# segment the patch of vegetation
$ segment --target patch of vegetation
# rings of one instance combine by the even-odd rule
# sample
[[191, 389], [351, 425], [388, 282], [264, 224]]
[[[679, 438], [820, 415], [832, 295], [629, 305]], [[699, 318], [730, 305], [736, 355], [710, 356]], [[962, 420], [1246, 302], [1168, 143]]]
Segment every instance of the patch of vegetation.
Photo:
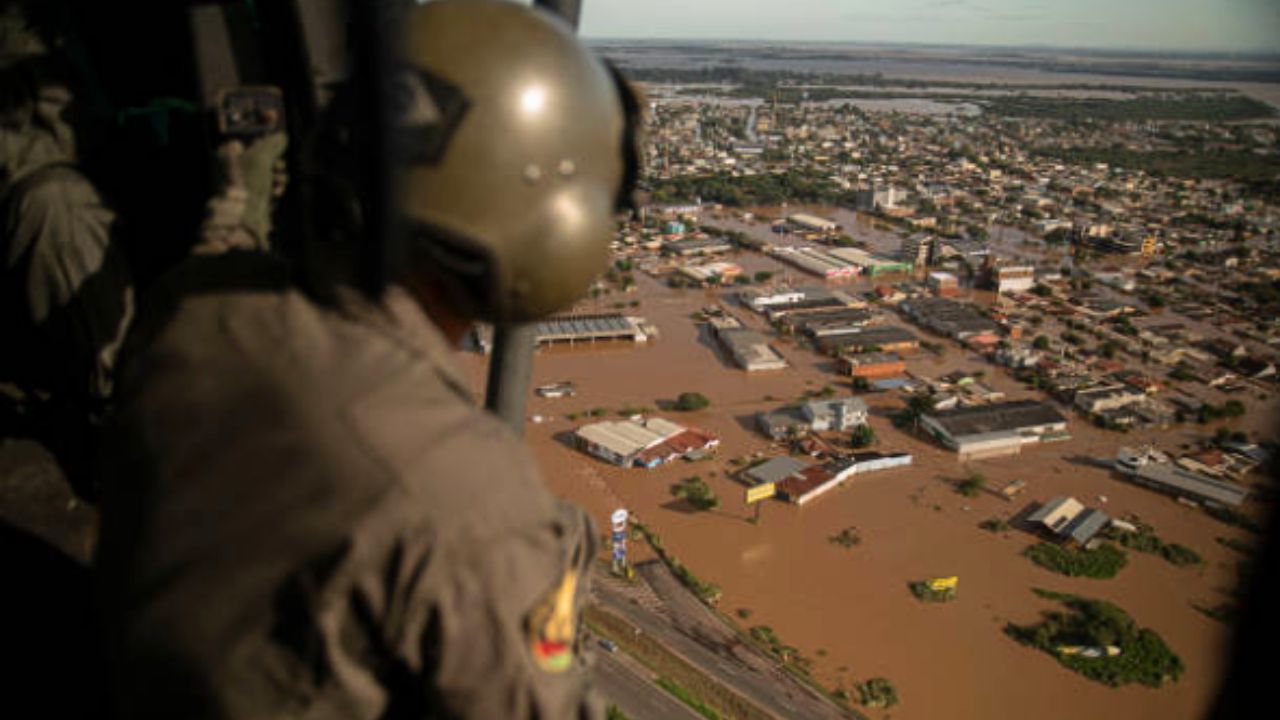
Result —
[[979, 528], [995, 533], [1002, 533], [1010, 530], [1012, 526], [1003, 518], [995, 517], [983, 521], [978, 524]]
[[877, 677], [856, 685], [855, 689], [860, 703], [865, 706], [873, 708], [887, 708], [898, 704], [898, 699], [895, 688], [888, 679]]
[[811, 662], [800, 654], [797, 648], [784, 644], [776, 634], [771, 627], [761, 625], [750, 628], [749, 636], [768, 653], [774, 656], [786, 667], [792, 667], [807, 675]]
[[1262, 530], [1261, 525], [1247, 515], [1233, 509], [1225, 507], [1205, 506], [1205, 512], [1214, 518], [1229, 525], [1241, 528], [1256, 534], [1261, 534]]
[[953, 588], [949, 588], [938, 590], [931, 589], [929, 581], [919, 581], [909, 583], [909, 587], [913, 595], [918, 599], [924, 602], [939, 603], [954, 601], [958, 596], [957, 591]]
[[633, 719], [615, 705], [610, 704], [608, 707], [606, 713], [606, 720], [631, 720]]
[[683, 392], [677, 398], [673, 406], [675, 410], [684, 412], [700, 410], [710, 406], [710, 400], [705, 396], [697, 392]]
[[829, 542], [845, 548], [851, 548], [861, 543], [861, 535], [857, 528], [852, 526], [843, 529], [838, 533], [828, 538]]
[[[1185, 668], [1178, 656], [1170, 650], [1157, 633], [1148, 628], [1140, 628], [1132, 618], [1120, 608], [1107, 602], [1037, 589], [1036, 593], [1042, 597], [1061, 602], [1070, 609], [1069, 613], [1050, 611], [1043, 613], [1040, 624], [1028, 626], [1006, 625], [1005, 633], [1021, 644], [1037, 648], [1055, 657], [1060, 664], [1092, 680], [1116, 687], [1136, 682], [1153, 688], [1178, 680]], [[1063, 647], [1118, 647], [1121, 654], [1114, 656], [1091, 657], [1064, 653]]]
[[749, 608], [744, 607], [736, 609], [736, 614], [739, 618], [744, 620], [748, 619], [752, 616], [753, 610]]
[[1239, 616], [1239, 607], [1230, 603], [1220, 603], [1212, 607], [1193, 603], [1192, 607], [1197, 611], [1204, 615], [1227, 625], [1234, 625]]
[[860, 376], [856, 376], [852, 378], [851, 385], [852, 389], [859, 392], [865, 392], [871, 389], [870, 381], [866, 377]]
[[1087, 577], [1099, 579], [1108, 579], [1114, 577], [1127, 563], [1127, 556], [1123, 551], [1110, 544], [1104, 544], [1094, 550], [1073, 549], [1042, 542], [1027, 548], [1023, 553], [1036, 564], [1054, 572], [1071, 577]]
[[631, 407], [633, 406], [629, 406], [618, 409], [617, 413], [618, 415], [624, 417], [630, 417], [636, 415], [645, 415], [652, 412], [652, 408], [645, 406]]
[[1088, 165], [1102, 163], [1131, 170], [1140, 170], [1148, 173], [1188, 178], [1231, 178], [1243, 181], [1266, 181], [1275, 175], [1275, 159], [1245, 151], [1184, 152], [1176, 151], [1146, 151], [1114, 146], [1107, 147], [1039, 148], [1032, 153], [1068, 162]]
[[979, 495], [985, 487], [987, 482], [985, 476], [980, 473], [973, 473], [967, 478], [956, 484], [956, 491], [963, 496], [971, 498]]
[[631, 624], [597, 605], [587, 605], [583, 614], [587, 626], [597, 635], [611, 639], [624, 651], [658, 675], [676, 684], [705, 705], [723, 716], [748, 720], [768, 720], [772, 716], [670, 651], [647, 633], [637, 633]]
[[1247, 558], [1251, 558], [1256, 554], [1257, 550], [1256, 545], [1247, 541], [1234, 538], [1224, 537], [1219, 537], [1215, 540], [1220, 544], [1233, 550], [1243, 555]]
[[864, 423], [856, 427], [852, 432], [850, 440], [851, 444], [854, 448], [864, 448], [870, 446], [876, 442], [876, 435], [874, 429], [868, 424]]
[[666, 677], [661, 677], [655, 682], [662, 688], [688, 706], [700, 715], [711, 720], [719, 720], [720, 715], [680, 685]]
[[1103, 532], [1103, 536], [1118, 543], [1126, 548], [1145, 553], [1159, 555], [1172, 564], [1179, 566], [1199, 565], [1203, 563], [1203, 559], [1191, 549], [1175, 543], [1165, 543], [1155, 533], [1151, 526], [1139, 523], [1135, 532], [1130, 532], [1111, 527]]
[[683, 499], [699, 510], [710, 510], [719, 506], [719, 500], [710, 487], [700, 476], [692, 476], [679, 483], [673, 484], [670, 489], [671, 495], [679, 499]]
[[722, 590], [715, 584], [701, 580], [686, 567], [673, 555], [667, 552], [660, 537], [640, 522], [635, 522], [633, 526], [654, 550], [675, 576], [683, 584], [703, 602], [708, 605], [714, 607], [722, 595]]

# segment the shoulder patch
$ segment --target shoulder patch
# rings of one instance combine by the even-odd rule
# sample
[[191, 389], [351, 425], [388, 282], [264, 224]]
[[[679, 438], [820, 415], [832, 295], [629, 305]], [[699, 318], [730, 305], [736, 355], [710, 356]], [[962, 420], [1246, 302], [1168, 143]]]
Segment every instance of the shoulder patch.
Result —
[[575, 601], [579, 579], [579, 570], [571, 569], [565, 573], [561, 580], [528, 615], [526, 622], [530, 651], [536, 664], [544, 671], [555, 673], [565, 672], [572, 665], [574, 640], [577, 624]]

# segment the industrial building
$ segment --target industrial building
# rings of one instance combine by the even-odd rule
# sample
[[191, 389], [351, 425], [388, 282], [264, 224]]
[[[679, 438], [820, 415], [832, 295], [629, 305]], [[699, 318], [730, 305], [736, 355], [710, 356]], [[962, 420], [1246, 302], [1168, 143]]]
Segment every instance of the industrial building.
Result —
[[1066, 431], [1067, 421], [1052, 405], [1032, 400], [1025, 400], [925, 413], [920, 419], [922, 426], [945, 446], [958, 452], [962, 460], [1001, 456], [1019, 453], [1023, 445], [1042, 441], [1070, 439]]
[[719, 445], [719, 439], [710, 433], [685, 427], [661, 418], [650, 418], [646, 420], [604, 421], [583, 426], [574, 433], [579, 449], [620, 467], [653, 467], [683, 457], [695, 457]]
[[859, 308], [848, 308], [831, 311], [818, 311], [790, 316], [786, 322], [807, 336], [812, 338], [856, 332], [871, 322], [874, 317], [870, 311]]
[[1074, 403], [1077, 408], [1091, 415], [1126, 407], [1147, 398], [1146, 394], [1122, 384], [1113, 384], [1078, 391], [1074, 398]]
[[841, 369], [852, 377], [860, 377], [871, 380], [902, 377], [906, 372], [906, 365], [901, 356], [895, 353], [883, 352], [872, 352], [841, 356], [839, 362]]
[[717, 338], [738, 366], [748, 372], [754, 372], [785, 369], [788, 365], [787, 361], [769, 345], [768, 340], [760, 333], [747, 328], [717, 329]]
[[642, 325], [642, 319], [615, 314], [558, 316], [545, 319], [537, 324], [535, 333], [537, 345], [545, 344], [593, 342], [607, 340], [629, 340], [635, 342], [647, 342], [648, 336]]
[[994, 267], [991, 272], [991, 286], [999, 294], [1005, 294], [1020, 293], [1028, 291], [1035, 285], [1035, 268], [1031, 266], [1016, 266], [1009, 265]]
[[1244, 488], [1227, 481], [1212, 478], [1178, 467], [1148, 448], [1136, 450], [1122, 446], [1117, 453], [1115, 468], [1133, 482], [1173, 496], [1211, 505], [1238, 507], [1248, 498], [1248, 491]]
[[793, 226], [799, 229], [812, 232], [825, 233], [834, 233], [839, 229], [839, 225], [833, 221], [817, 216], [805, 213], [796, 213], [788, 216], [787, 221]]
[[822, 352], [833, 355], [839, 355], [845, 353], [859, 353], [871, 351], [885, 351], [901, 353], [915, 351], [919, 346], [919, 339], [910, 331], [898, 326], [882, 326], [858, 329], [858, 331], [822, 337], [817, 340], [818, 349]]
[[771, 346], [763, 335], [742, 325], [740, 321], [729, 315], [708, 318], [708, 323], [716, 339], [731, 357], [737, 366], [749, 372], [786, 369], [787, 361]]
[[814, 312], [836, 311], [856, 306], [864, 303], [840, 291], [822, 287], [791, 288], [783, 286], [769, 289], [751, 288], [740, 293], [738, 297], [740, 302], [758, 313], [765, 314], [771, 322], [796, 314]]
[[691, 238], [667, 243], [664, 248], [677, 255], [686, 256], [705, 255], [728, 252], [734, 249], [732, 244], [727, 240], [719, 238]]
[[679, 274], [689, 278], [698, 284], [713, 284], [730, 283], [742, 272], [742, 268], [735, 263], [727, 262], [712, 262], [701, 265], [687, 265], [679, 267], [677, 271]]
[[928, 273], [926, 280], [926, 286], [935, 296], [942, 297], [953, 297], [959, 294], [960, 290], [958, 278], [953, 273], [938, 271]]
[[996, 335], [999, 331], [999, 325], [976, 311], [973, 306], [948, 299], [923, 297], [908, 299], [899, 304], [899, 308], [917, 323], [937, 333], [961, 341], [977, 335]]
[[831, 256], [844, 261], [850, 262], [859, 268], [860, 275], [868, 277], [876, 277], [888, 274], [910, 274], [913, 268], [912, 264], [904, 261], [878, 256], [856, 248], [835, 248], [826, 252]]
[[762, 313], [771, 308], [791, 305], [805, 300], [808, 291], [804, 289], [795, 289], [785, 286], [779, 286], [770, 288], [750, 288], [740, 293], [738, 297], [740, 302], [758, 313]]
[[1087, 508], [1073, 497], [1058, 496], [1048, 501], [1028, 517], [1028, 523], [1040, 526], [1059, 541], [1082, 546], [1088, 545], [1112, 520], [1100, 510]]
[[857, 277], [859, 270], [858, 266], [846, 260], [836, 257], [825, 251], [814, 247], [780, 247], [771, 251], [772, 255], [781, 261], [795, 266], [802, 270], [827, 279], [848, 279]]
[[[535, 341], [538, 346], [557, 344], [570, 345], [620, 340], [643, 343], [655, 336], [656, 330], [646, 324], [643, 318], [610, 313], [606, 314], [594, 314], [553, 316], [540, 321], [535, 328]], [[477, 324], [472, 328], [471, 339], [475, 348], [486, 354], [491, 353], [493, 341], [493, 328], [487, 324]]]

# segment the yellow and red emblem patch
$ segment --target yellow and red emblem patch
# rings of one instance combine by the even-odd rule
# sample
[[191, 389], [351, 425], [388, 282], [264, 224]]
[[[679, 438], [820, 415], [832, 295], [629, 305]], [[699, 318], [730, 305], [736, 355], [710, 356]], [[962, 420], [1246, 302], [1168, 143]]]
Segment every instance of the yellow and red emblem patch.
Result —
[[536, 664], [544, 671], [556, 673], [563, 672], [571, 667], [573, 658], [573, 646], [576, 629], [575, 602], [579, 577], [577, 570], [569, 570], [563, 577], [559, 584], [529, 615], [526, 624], [530, 639], [530, 649]]

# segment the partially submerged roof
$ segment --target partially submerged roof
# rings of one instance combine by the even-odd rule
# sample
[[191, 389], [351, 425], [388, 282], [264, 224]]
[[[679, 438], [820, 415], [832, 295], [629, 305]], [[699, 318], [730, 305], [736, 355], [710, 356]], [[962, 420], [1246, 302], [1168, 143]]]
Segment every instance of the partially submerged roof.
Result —
[[1017, 431], [1022, 429], [1065, 423], [1067, 419], [1050, 404], [1032, 400], [1023, 400], [979, 406], [957, 408], [949, 410], [931, 412], [926, 415], [955, 438], [991, 433]]
[[758, 484], [778, 482], [808, 466], [808, 464], [792, 457], [784, 456], [773, 458], [744, 472], [744, 477]]

